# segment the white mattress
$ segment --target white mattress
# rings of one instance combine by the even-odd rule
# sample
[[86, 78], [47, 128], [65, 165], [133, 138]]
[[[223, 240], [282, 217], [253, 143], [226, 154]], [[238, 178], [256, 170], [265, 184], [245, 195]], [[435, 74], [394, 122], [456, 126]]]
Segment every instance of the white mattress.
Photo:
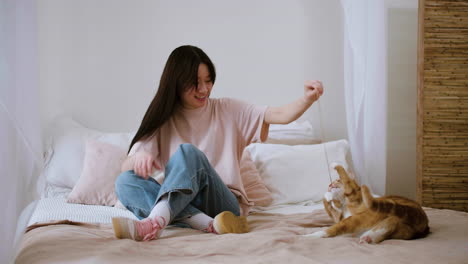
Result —
[[[35, 223], [47, 222], [54, 220], [66, 220], [90, 223], [111, 223], [111, 217], [125, 217], [135, 219], [137, 219], [130, 211], [119, 208], [106, 206], [86, 205], [67, 203], [65, 198], [61, 197], [57, 197], [55, 198], [44, 198], [39, 200], [34, 212], [28, 222], [28, 226]], [[319, 203], [303, 202], [305, 203], [286, 205], [281, 205], [259, 208], [253, 208], [252, 212], [261, 212], [286, 214], [305, 213], [309, 213], [317, 209], [323, 208], [323, 204]]]
[[275, 205], [267, 207], [253, 207], [251, 211], [252, 212], [262, 212], [280, 214], [289, 214], [306, 213], [310, 213], [315, 210], [319, 209], [323, 209], [324, 207], [322, 202], [305, 201], [305, 202], [298, 203], [294, 204], [287, 204]]
[[90, 223], [111, 223], [111, 217], [125, 217], [135, 219], [137, 219], [130, 211], [118, 208], [106, 206], [89, 205], [75, 204], [67, 203], [65, 198], [45, 198], [40, 200], [39, 200], [35, 210], [28, 223], [28, 225], [40, 222], [45, 222], [53, 220], [66, 220]]

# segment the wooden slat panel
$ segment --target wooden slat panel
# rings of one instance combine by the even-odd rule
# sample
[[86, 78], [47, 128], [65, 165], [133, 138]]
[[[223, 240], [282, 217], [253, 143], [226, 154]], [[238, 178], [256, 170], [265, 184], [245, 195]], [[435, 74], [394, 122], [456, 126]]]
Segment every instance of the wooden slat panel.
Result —
[[418, 200], [425, 206], [468, 211], [468, 0], [419, 0], [419, 7], [418, 72], [418, 113], [417, 140]]

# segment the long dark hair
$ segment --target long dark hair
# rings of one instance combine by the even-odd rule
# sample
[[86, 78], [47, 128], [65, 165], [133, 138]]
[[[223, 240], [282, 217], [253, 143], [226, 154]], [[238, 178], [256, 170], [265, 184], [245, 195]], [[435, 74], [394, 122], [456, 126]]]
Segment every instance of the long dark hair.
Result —
[[169, 119], [174, 112], [176, 108], [181, 106], [181, 96], [184, 91], [198, 85], [198, 69], [200, 64], [205, 64], [208, 68], [211, 80], [214, 84], [216, 76], [215, 68], [211, 60], [200, 48], [194, 46], [186, 45], [177, 48], [171, 53], [167, 61], [160, 80], [159, 87], [155, 96], [149, 106], [144, 116], [140, 126], [131, 143], [128, 151], [130, 151], [133, 145], [140, 140], [144, 140], [154, 135], [159, 128]]

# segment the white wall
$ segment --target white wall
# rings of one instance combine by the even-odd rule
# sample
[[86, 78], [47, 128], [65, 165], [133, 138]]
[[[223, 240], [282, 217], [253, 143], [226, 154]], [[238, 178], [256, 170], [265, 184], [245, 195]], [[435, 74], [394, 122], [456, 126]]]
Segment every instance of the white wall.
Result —
[[[288, 1], [218, 1], [214, 0], [194, 1], [142, 1], [106, 0], [100, 1], [44, 0], [39, 2], [39, 49], [42, 122], [47, 125], [56, 115], [70, 115], [87, 126], [106, 131], [129, 131], [136, 130], [149, 103], [153, 96], [167, 57], [174, 48], [184, 44], [192, 44], [200, 47], [210, 56], [217, 68], [217, 78], [212, 97], [233, 97], [257, 104], [276, 106], [290, 102], [303, 95], [303, 82], [307, 79], [318, 79], [324, 81], [325, 93], [321, 100], [322, 115], [329, 117], [323, 122], [327, 140], [346, 138], [342, 66], [343, 38], [342, 11], [339, 1], [300, 0]], [[305, 114], [305, 118], [312, 118], [318, 127], [318, 114], [312, 111]]]
[[417, 92], [417, 36], [418, 12], [416, 6], [398, 6], [388, 9], [388, 90], [387, 141], [387, 166], [386, 189], [387, 194], [401, 195], [414, 199], [416, 198], [416, 124], [417, 118], [416, 114]]

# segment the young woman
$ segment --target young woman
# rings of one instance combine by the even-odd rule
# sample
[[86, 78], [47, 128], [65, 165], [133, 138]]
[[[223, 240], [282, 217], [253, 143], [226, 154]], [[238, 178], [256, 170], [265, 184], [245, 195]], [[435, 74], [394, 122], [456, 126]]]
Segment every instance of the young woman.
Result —
[[[118, 198], [126, 207], [136, 215], [139, 221], [123, 218], [113, 218], [114, 232], [118, 238], [130, 238], [138, 241], [157, 239], [168, 224], [183, 225], [215, 234], [248, 232], [248, 226], [244, 215], [247, 211], [249, 204], [241, 181], [239, 165], [243, 150], [249, 143], [264, 141], [268, 135], [269, 124], [287, 124], [299, 118], [323, 93], [321, 81], [306, 81], [304, 87], [304, 96], [290, 104], [280, 107], [256, 106], [232, 99], [211, 99], [210, 96], [216, 77], [215, 67], [207, 55], [199, 48], [192, 46], [182, 46], [175, 49], [169, 57], [160, 80], [159, 88], [146, 113], [137, 132], [130, 145], [128, 157], [122, 165], [122, 173], [116, 180], [115, 187]], [[151, 177], [154, 169], [164, 170], [165, 176], [163, 183], [159, 183]]]

